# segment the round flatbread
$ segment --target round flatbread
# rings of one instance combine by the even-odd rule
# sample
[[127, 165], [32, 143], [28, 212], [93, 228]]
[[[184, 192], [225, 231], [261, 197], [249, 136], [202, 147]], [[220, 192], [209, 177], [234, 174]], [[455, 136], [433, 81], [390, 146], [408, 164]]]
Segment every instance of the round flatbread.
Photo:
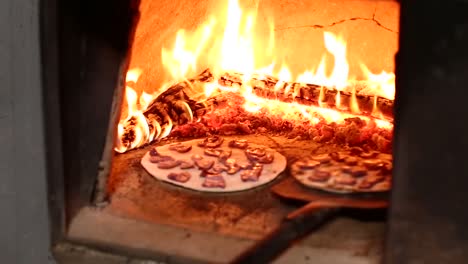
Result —
[[156, 179], [171, 183], [189, 189], [206, 192], [233, 192], [251, 189], [268, 183], [275, 179], [286, 167], [286, 158], [275, 150], [256, 144], [250, 143], [245, 140], [231, 138], [227, 139], [215, 136], [208, 138], [170, 144], [154, 148], [145, 154], [141, 161], [142, 166]]
[[378, 152], [364, 152], [357, 147], [348, 151], [336, 152], [325, 154], [313, 155], [299, 159], [291, 165], [291, 172], [292, 176], [305, 186], [329, 192], [338, 193], [355, 193], [378, 192], [385, 192], [391, 190], [392, 155]]

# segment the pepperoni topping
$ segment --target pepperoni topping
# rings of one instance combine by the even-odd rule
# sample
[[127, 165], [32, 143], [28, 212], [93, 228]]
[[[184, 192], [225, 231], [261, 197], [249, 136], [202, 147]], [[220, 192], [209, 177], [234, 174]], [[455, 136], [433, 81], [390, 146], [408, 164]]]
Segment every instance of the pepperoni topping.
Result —
[[376, 176], [370, 176], [372, 177], [367, 177], [362, 180], [357, 186], [358, 189], [369, 189], [373, 187], [377, 184], [385, 180], [385, 177], [381, 176], [382, 177]]
[[356, 183], [356, 179], [351, 176], [348, 174], [343, 174], [337, 177], [336, 176], [335, 182], [342, 185], [354, 185]]
[[385, 163], [382, 161], [378, 159], [368, 159], [370, 160], [366, 160], [362, 163], [367, 169], [372, 170], [377, 170], [385, 166]]
[[231, 175], [237, 173], [241, 168], [237, 163], [236, 159], [230, 158], [226, 160], [225, 159], [224, 163], [227, 167], [227, 168], [226, 172]]
[[347, 165], [348, 165], [352, 166], [357, 165], [358, 161], [359, 160], [355, 157], [348, 157], [344, 159], [344, 163]]
[[157, 150], [156, 148], [153, 148], [149, 151], [149, 155], [152, 156], [159, 156], [160, 155]]
[[232, 151], [230, 150], [223, 150], [221, 154], [219, 155], [219, 159], [222, 161], [226, 160], [231, 157], [232, 153]]
[[240, 166], [240, 168], [245, 170], [246, 169], [250, 169], [254, 166], [253, 165], [251, 162], [247, 161], [248, 162], [240, 162], [236, 163]]
[[271, 164], [273, 162], [274, 158], [274, 154], [270, 153], [267, 153], [266, 155], [258, 159], [257, 162], [264, 164]]
[[362, 148], [358, 147], [353, 147], [350, 149], [350, 153], [353, 155], [359, 155], [364, 152]]
[[361, 166], [353, 166], [348, 172], [354, 177], [362, 177], [366, 175], [367, 175], [367, 169]]
[[351, 173], [352, 167], [350, 166], [345, 166], [347, 165], [341, 167], [341, 171], [347, 173]]
[[258, 147], [252, 147], [247, 149], [246, 148], [246, 153], [253, 155], [258, 156], [260, 157], [265, 155], [266, 154], [266, 150], [264, 148]]
[[360, 157], [365, 158], [375, 158], [378, 154], [378, 152], [371, 151], [373, 152], [365, 152], [360, 154]]
[[226, 159], [224, 162], [225, 165], [227, 166], [231, 166], [235, 164], [237, 164], [237, 160], [233, 158], [228, 158], [230, 159]]
[[385, 180], [385, 177], [383, 176], [376, 175], [374, 176], [367, 177], [363, 180], [374, 185], [375, 184], [381, 182]]
[[216, 136], [211, 136], [213, 137], [208, 137], [202, 141], [198, 143], [198, 146], [203, 147], [212, 148], [216, 148], [220, 146], [222, 144], [224, 140], [222, 137]]
[[226, 172], [231, 175], [235, 174], [236, 173], [241, 170], [240, 165], [239, 167], [236, 163], [235, 165], [228, 167], [227, 171]]
[[235, 140], [231, 140], [228, 145], [232, 148], [245, 149], [248, 147], [248, 141], [246, 140], [241, 139], [237, 139]]
[[192, 148], [192, 146], [190, 145], [185, 145], [181, 143], [177, 143], [169, 146], [169, 150], [178, 152], [179, 153], [185, 153], [189, 152]]
[[216, 164], [211, 167], [211, 168], [207, 170], [207, 173], [212, 174], [219, 174], [223, 172], [224, 171], [228, 170], [228, 167], [224, 166], [226, 165], [220, 164]]
[[204, 150], [204, 154], [209, 156], [218, 157], [220, 156], [223, 151], [222, 149], [207, 148]]
[[210, 188], [220, 188], [224, 189], [226, 186], [226, 184], [224, 178], [219, 174], [206, 174], [206, 176], [204, 181], [202, 184], [203, 187]]
[[380, 173], [383, 174], [390, 174], [392, 171], [393, 167], [391, 163], [385, 163], [384, 166], [383, 165], [380, 169]]
[[261, 164], [255, 164], [251, 170], [246, 170], [241, 172], [241, 180], [245, 182], [248, 181], [252, 181], [254, 182], [258, 181], [258, 180], [261, 175], [263, 169], [263, 165]]
[[373, 187], [375, 185], [371, 183], [364, 180], [360, 182], [357, 186], [358, 189], [369, 189]]
[[181, 169], [189, 169], [194, 167], [194, 163], [190, 161], [188, 161], [182, 160], [181, 162], [180, 160], [180, 165], [179, 165]]
[[267, 153], [265, 149], [264, 148], [260, 148], [256, 147], [254, 148], [247, 148], [245, 152], [246, 157], [251, 161], [254, 162], [256, 162], [264, 164], [268, 164], [272, 163], [274, 159], [274, 155], [270, 153]]
[[182, 172], [178, 173], [172, 173], [168, 174], [167, 178], [171, 180], [183, 183], [187, 182], [191, 177], [191, 174], [188, 172]]
[[200, 159], [202, 160], [196, 160], [195, 163], [198, 168], [202, 170], [207, 170], [211, 168], [214, 164], [214, 160], [204, 159]]
[[337, 161], [342, 161], [346, 158], [344, 157], [337, 152], [333, 152], [329, 154], [329, 157], [334, 160]]
[[331, 177], [331, 173], [327, 171], [317, 170], [312, 174], [312, 175], [307, 178], [310, 180], [316, 182], [322, 182], [329, 181], [327, 180]]
[[311, 159], [317, 161], [321, 163], [327, 163], [331, 161], [331, 159], [329, 155], [327, 154], [322, 154], [320, 155], [312, 156]]
[[175, 167], [179, 165], [180, 163], [181, 162], [173, 159], [172, 160], [168, 160], [159, 162], [158, 164], [158, 168], [163, 169], [170, 169]]
[[206, 148], [204, 151], [204, 154], [208, 156], [218, 157], [221, 161], [228, 159], [232, 154], [232, 152], [231, 150], [227, 150], [210, 148]]
[[175, 160], [172, 157], [168, 156], [159, 155], [157, 156], [150, 156], [150, 159], [149, 159], [151, 163], [157, 163], [165, 161], [170, 161]]
[[305, 161], [300, 161], [296, 162], [296, 164], [300, 169], [307, 170], [313, 169], [319, 165], [320, 165], [320, 162], [313, 160], [303, 160]]

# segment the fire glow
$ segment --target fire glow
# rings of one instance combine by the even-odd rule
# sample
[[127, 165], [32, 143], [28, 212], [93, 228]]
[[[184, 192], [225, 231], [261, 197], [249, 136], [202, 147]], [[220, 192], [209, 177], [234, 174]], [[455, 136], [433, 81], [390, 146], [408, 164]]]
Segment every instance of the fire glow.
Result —
[[[201, 103], [220, 92], [226, 91], [239, 93], [246, 100], [243, 106], [246, 111], [253, 113], [264, 110], [302, 123], [306, 121], [315, 124], [320, 121], [314, 116], [319, 115], [328, 122], [344, 122], [345, 118], [358, 116], [364, 120], [369, 121], [371, 117], [362, 116], [356, 97], [356, 92], [353, 84], [356, 80], [349, 79], [349, 65], [347, 59], [346, 40], [330, 32], [324, 32], [323, 40], [328, 54], [324, 54], [318, 65], [311, 65], [310, 69], [303, 72], [291, 72], [286, 63], [277, 64], [274, 57], [274, 23], [269, 23], [269, 33], [267, 38], [259, 38], [254, 32], [256, 12], [246, 13], [241, 9], [237, 0], [228, 0], [225, 16], [211, 18], [195, 32], [187, 32], [181, 29], [177, 32], [173, 49], [162, 48], [162, 64], [174, 82], [180, 82], [208, 67], [214, 75], [214, 82], [205, 83], [202, 87], [193, 87], [189, 93]], [[174, 125], [170, 117], [162, 124], [148, 120], [143, 114], [152, 102], [164, 89], [155, 94], [141, 93], [139, 97], [135, 87], [142, 70], [135, 68], [127, 71], [125, 95], [128, 112], [122, 114], [117, 130], [118, 134], [115, 150], [121, 153], [141, 146], [154, 140], [168, 136]], [[275, 91], [283, 87], [288, 91], [295, 88], [290, 82], [320, 85], [322, 90], [332, 88], [338, 90], [335, 101], [340, 110], [340, 91], [347, 91], [352, 93], [349, 107], [351, 114], [327, 108], [322, 104], [318, 107], [301, 105], [295, 102], [287, 103], [272, 99], [261, 98], [252, 92], [251, 79], [253, 75], [257, 76], [272, 76], [279, 79], [275, 86]], [[378, 96], [393, 100], [395, 91], [394, 74], [385, 72], [374, 74], [363, 64], [361, 68], [367, 77], [365, 93], [374, 97], [376, 103]], [[218, 78], [227, 72], [239, 73], [242, 77], [242, 86], [224, 87], [217, 82]], [[372, 117], [378, 127], [392, 130], [392, 120], [384, 120], [375, 102]], [[334, 61], [333, 69], [328, 76], [325, 56], [333, 55]], [[182, 101], [178, 104], [185, 109], [190, 121], [196, 121], [188, 104]], [[124, 136], [131, 128], [132, 140], [124, 140]], [[257, 65], [261, 62], [268, 61], [267, 65]]]

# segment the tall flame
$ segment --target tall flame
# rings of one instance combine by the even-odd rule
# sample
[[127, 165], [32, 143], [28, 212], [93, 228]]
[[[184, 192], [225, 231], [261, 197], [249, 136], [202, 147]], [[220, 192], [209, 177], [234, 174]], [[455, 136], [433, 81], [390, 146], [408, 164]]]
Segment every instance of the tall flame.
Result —
[[253, 15], [248, 15], [246, 18], [245, 28], [241, 28], [242, 16], [242, 11], [237, 1], [235, 0], [229, 0], [228, 5], [227, 20], [222, 42], [221, 62], [221, 69], [228, 71], [233, 71], [252, 72], [254, 67], [253, 36], [252, 37]]
[[335, 63], [332, 74], [330, 77], [330, 84], [339, 90], [343, 90], [348, 84], [348, 80], [349, 66], [346, 57], [346, 42], [341, 38], [336, 36], [329, 32], [324, 32], [324, 40], [326, 49], [333, 55], [335, 59]]
[[[184, 80], [208, 66], [214, 74], [214, 80], [226, 72], [241, 73], [243, 83], [242, 87], [221, 87], [216, 82], [206, 83], [197, 94], [201, 100], [206, 99], [220, 91], [240, 92], [245, 98], [244, 108], [252, 113], [264, 109], [277, 113], [281, 112], [290, 119], [295, 118], [291, 111], [301, 114], [302, 119], [306, 118], [312, 123], [318, 121], [314, 115], [318, 114], [331, 122], [341, 122], [350, 115], [325, 108], [324, 95], [326, 89], [338, 89], [335, 100], [339, 109], [342, 100], [341, 96], [344, 91], [352, 94], [348, 107], [341, 104], [356, 114], [360, 114], [360, 108], [356, 99], [357, 90], [350, 84], [346, 42], [343, 38], [331, 32], [324, 32], [323, 37], [326, 51], [318, 65], [311, 65], [303, 72], [292, 72], [284, 63], [277, 65], [274, 58], [275, 30], [272, 20], [267, 21], [268, 33], [264, 39], [254, 32], [257, 12], [244, 12], [237, 0], [227, 0], [227, 10], [222, 19], [212, 17], [193, 33], [180, 29], [175, 36], [175, 41], [171, 49], [162, 48], [162, 64], [174, 82]], [[127, 72], [125, 99], [128, 106], [127, 115], [122, 117], [117, 128], [118, 135], [115, 150], [121, 152], [140, 146], [155, 139], [167, 136], [175, 125], [170, 119], [161, 124], [144, 116], [144, 111], [157, 95], [141, 92], [139, 98], [135, 88], [139, 75], [143, 72], [139, 69], [132, 69]], [[275, 91], [296, 89], [292, 81], [302, 84], [314, 84], [322, 86], [319, 97], [319, 107], [307, 107], [294, 103], [282, 103], [260, 98], [254, 95], [250, 83], [251, 78], [255, 73], [259, 80], [271, 75], [279, 80], [276, 84]], [[393, 99], [395, 90], [394, 85], [395, 74], [384, 72], [375, 75], [362, 64], [362, 70], [367, 76], [367, 88], [360, 92], [375, 96], [375, 102], [378, 96]], [[326, 57], [331, 55], [334, 60], [331, 74], [327, 75], [329, 65], [326, 64]], [[189, 119], [193, 120], [193, 116], [188, 105], [181, 102], [181, 108], [188, 108]], [[377, 122], [381, 127], [390, 127], [387, 121]], [[380, 112], [375, 103], [375, 113]], [[130, 139], [122, 137], [132, 134]], [[293, 94], [297, 95], [297, 90], [293, 90]], [[133, 128], [129, 133], [129, 126]]]

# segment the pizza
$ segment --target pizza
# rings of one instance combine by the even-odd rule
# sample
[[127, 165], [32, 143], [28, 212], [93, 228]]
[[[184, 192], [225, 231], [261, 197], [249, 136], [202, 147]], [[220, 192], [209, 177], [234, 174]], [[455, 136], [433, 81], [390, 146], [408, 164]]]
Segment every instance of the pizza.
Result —
[[233, 138], [227, 139], [217, 136], [213, 136], [201, 139], [175, 143], [162, 146], [154, 147], [143, 156], [141, 163], [148, 173], [157, 179], [190, 189], [207, 192], [230, 192], [241, 191], [254, 188], [268, 183], [275, 179], [286, 167], [286, 158], [274, 150], [261, 145], [251, 143], [246, 140]]
[[292, 176], [305, 186], [330, 192], [341, 193], [385, 192], [391, 190], [392, 156], [388, 154], [374, 151], [370, 152], [365, 152], [359, 148], [352, 148], [348, 151], [334, 152], [333, 153], [313, 155], [301, 158], [291, 165], [291, 172]]

